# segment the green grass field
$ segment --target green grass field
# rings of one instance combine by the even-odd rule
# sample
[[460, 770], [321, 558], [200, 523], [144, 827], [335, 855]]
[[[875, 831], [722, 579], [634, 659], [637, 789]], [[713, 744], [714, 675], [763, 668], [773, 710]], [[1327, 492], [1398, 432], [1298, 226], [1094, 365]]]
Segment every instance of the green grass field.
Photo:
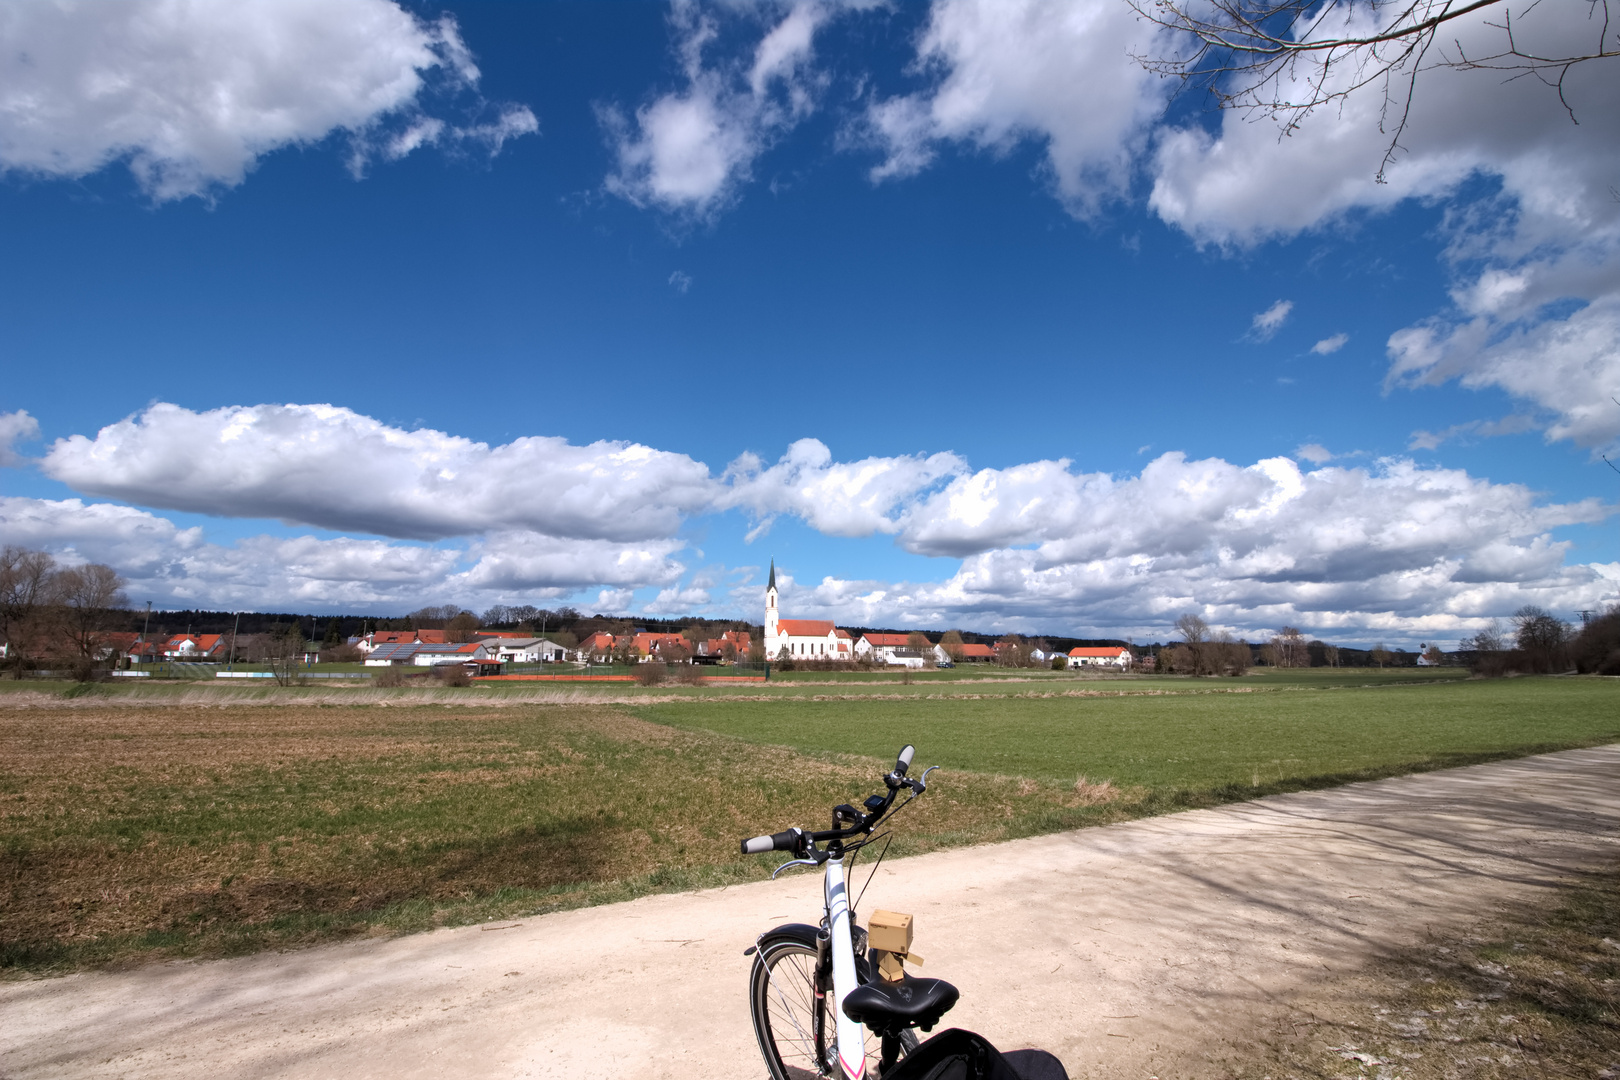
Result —
[[1620, 739], [1620, 680], [1564, 677], [1460, 682], [1455, 673], [1336, 671], [1217, 680], [1026, 677], [899, 682], [804, 677], [742, 695], [723, 687], [542, 691], [478, 687], [413, 690], [8, 684], [0, 694], [0, 974], [11, 977], [159, 957], [220, 955], [539, 912], [663, 891], [760, 879], [776, 860], [737, 854], [739, 836], [823, 822], [830, 805], [868, 794], [902, 742], [917, 744], [920, 764], [941, 764], [930, 790], [896, 829], [895, 855], [1018, 837], [1288, 791]]
[[918, 745], [919, 760], [957, 770], [1054, 780], [1084, 776], [1130, 786], [1208, 790], [1230, 785], [1284, 787], [1434, 768], [1557, 747], [1620, 740], [1620, 684], [1605, 680], [1533, 679], [1426, 682], [1404, 681], [1351, 687], [1324, 678], [1242, 686], [1252, 692], [1233, 692], [1233, 683], [1178, 683], [1173, 693], [1142, 692], [1093, 698], [988, 698], [976, 700], [903, 700], [664, 703], [630, 707], [635, 714], [658, 723], [701, 729], [812, 754], [831, 749], [883, 757], [908, 741]]

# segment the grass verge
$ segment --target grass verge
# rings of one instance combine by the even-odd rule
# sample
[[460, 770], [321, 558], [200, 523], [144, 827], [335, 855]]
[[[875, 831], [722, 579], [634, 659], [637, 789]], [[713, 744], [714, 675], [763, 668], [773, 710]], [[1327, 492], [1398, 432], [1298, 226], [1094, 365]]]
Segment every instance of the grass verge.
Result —
[[1430, 1080], [1576, 1077], [1609, 1080], [1620, 1075], [1620, 865], [1578, 881], [1558, 903], [1520, 906], [1481, 924], [1467, 934], [1437, 939], [1382, 961], [1297, 1005], [1266, 1041], [1256, 1060], [1229, 1063], [1230, 1076], [1241, 1079], [1370, 1077]]

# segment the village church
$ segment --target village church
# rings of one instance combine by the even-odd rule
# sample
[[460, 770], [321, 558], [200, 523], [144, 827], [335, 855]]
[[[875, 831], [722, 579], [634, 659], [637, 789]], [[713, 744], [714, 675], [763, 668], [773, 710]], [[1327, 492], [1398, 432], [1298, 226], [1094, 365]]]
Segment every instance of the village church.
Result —
[[783, 619], [779, 617], [778, 594], [773, 559], [765, 597], [764, 642], [766, 657], [773, 661], [785, 659], [802, 660], [826, 660], [847, 662], [853, 659], [851, 637], [847, 632], [837, 629], [832, 622], [819, 620]]

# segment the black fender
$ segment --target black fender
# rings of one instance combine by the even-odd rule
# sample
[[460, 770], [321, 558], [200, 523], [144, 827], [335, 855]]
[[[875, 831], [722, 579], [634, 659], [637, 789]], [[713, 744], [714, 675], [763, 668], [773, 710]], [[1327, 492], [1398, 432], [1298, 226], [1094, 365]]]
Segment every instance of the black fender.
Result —
[[762, 950], [769, 946], [782, 942], [801, 944], [815, 950], [820, 929], [816, 926], [800, 923], [790, 923], [781, 925], [760, 935], [755, 944], [755, 949]]

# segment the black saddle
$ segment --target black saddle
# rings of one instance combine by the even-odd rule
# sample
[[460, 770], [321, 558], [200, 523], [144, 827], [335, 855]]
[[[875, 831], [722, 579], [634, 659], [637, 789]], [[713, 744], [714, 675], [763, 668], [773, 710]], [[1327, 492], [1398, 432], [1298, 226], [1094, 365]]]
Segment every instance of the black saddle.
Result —
[[1031, 1049], [1001, 1053], [979, 1034], [953, 1028], [942, 1032], [923, 1043], [883, 1074], [883, 1080], [1068, 1080], [1068, 1075], [1059, 1059], [1047, 1052]]
[[901, 982], [891, 983], [878, 979], [857, 987], [845, 996], [842, 1009], [849, 1018], [868, 1027], [876, 1033], [894, 1035], [907, 1028], [916, 1027], [928, 1032], [959, 999], [959, 990], [941, 979], [911, 977], [908, 973]]

